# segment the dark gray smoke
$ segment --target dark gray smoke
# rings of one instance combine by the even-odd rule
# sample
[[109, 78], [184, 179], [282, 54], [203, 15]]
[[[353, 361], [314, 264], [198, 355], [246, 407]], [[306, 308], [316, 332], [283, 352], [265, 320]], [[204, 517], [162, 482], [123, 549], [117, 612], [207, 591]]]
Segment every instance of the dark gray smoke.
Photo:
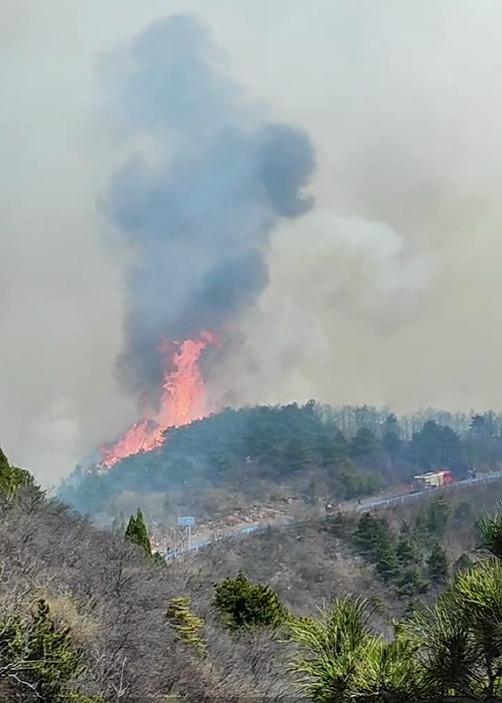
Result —
[[127, 277], [126, 349], [120, 364], [126, 376], [141, 388], [157, 386], [160, 374], [157, 346], [162, 337], [177, 339], [195, 335], [204, 329], [218, 330], [255, 299], [268, 283], [265, 250], [271, 232], [280, 218], [295, 218], [311, 207], [312, 201], [301, 192], [314, 168], [312, 144], [302, 130], [264, 120], [256, 106], [247, 101], [241, 88], [222, 72], [217, 52], [203, 26], [188, 16], [177, 16], [155, 22], [111, 60], [111, 82], [121, 87], [111, 94], [111, 105], [120, 119], [121, 138], [137, 148], [114, 175], [105, 204], [106, 214], [132, 248], [133, 258]]

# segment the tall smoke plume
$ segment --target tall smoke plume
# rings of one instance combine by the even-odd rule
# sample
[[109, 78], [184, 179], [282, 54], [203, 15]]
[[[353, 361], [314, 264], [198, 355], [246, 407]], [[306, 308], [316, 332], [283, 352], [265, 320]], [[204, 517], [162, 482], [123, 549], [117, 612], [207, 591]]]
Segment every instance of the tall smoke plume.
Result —
[[247, 101], [242, 89], [221, 70], [218, 53], [203, 25], [189, 16], [176, 16], [156, 21], [111, 58], [107, 66], [109, 105], [119, 123], [123, 142], [135, 150], [114, 175], [104, 206], [105, 212], [134, 253], [127, 274], [126, 347], [119, 363], [123, 378], [143, 391], [159, 389], [164, 371], [158, 349], [162, 338], [181, 339], [198, 335], [204, 329], [220, 330], [244, 307], [254, 302], [268, 282], [266, 251], [272, 230], [281, 218], [294, 219], [310, 208], [313, 200], [302, 192], [314, 167], [313, 149], [305, 132], [287, 125], [268, 121], [254, 103]]
[[[500, 302], [502, 295], [501, 183], [502, 122], [502, 5], [499, 0], [346, 1], [188, 0], [87, 0], [83, 2], [8, 0], [2, 4], [0, 81], [2, 86], [0, 249], [2, 266], [0, 305], [0, 442], [11, 459], [32, 468], [46, 485], [54, 483], [92, 449], [124, 429], [138, 415], [134, 396], [114, 381], [117, 356], [126, 353], [123, 376], [154, 383], [157, 360], [146, 343], [163, 327], [180, 334], [180, 319], [160, 319], [166, 310], [184, 312], [210, 270], [194, 258], [188, 290], [179, 268], [180, 253], [190, 248], [188, 236], [177, 243], [169, 280], [180, 279], [180, 297], [156, 313], [158, 325], [136, 334], [133, 312], [148, 303], [142, 278], [155, 248], [146, 227], [121, 226], [129, 203], [120, 200], [129, 178], [135, 214], [159, 173], [163, 189], [176, 182], [174, 167], [187, 190], [191, 164], [205, 164], [203, 154], [223, 157], [233, 129], [241, 149], [257, 160], [270, 121], [302, 126], [315, 144], [316, 168], [307, 190], [315, 196], [315, 206], [300, 217], [282, 216], [247, 162], [244, 172], [262, 195], [254, 201], [274, 226], [256, 237], [255, 273], [270, 281], [263, 290], [253, 283], [229, 310], [212, 306], [212, 315], [233, 329], [220, 359], [211, 359], [210, 392], [225, 402], [281, 402], [315, 397], [330, 403], [385, 403], [402, 412], [433, 404], [453, 409], [501, 408], [497, 380], [502, 372]], [[226, 52], [223, 58], [192, 21], [179, 50], [178, 79], [165, 79], [175, 47], [153, 37], [165, 31], [166, 23], [151, 24], [166, 13], [193, 12], [209, 25], [215, 44]], [[210, 208], [217, 184], [209, 180], [209, 167], [191, 175], [196, 184], [207, 174], [208, 198], [190, 201], [195, 213], [207, 210], [203, 234], [214, 236]], [[202, 103], [179, 90], [196, 61], [209, 82]], [[106, 61], [105, 111], [97, 109], [96, 91]], [[141, 41], [142, 28], [150, 26], [152, 45]], [[243, 159], [231, 159], [226, 167], [237, 173]], [[147, 71], [148, 55], [165, 68]], [[123, 340], [123, 318], [129, 318], [127, 340]], [[141, 166], [136, 177], [132, 163], [134, 152]], [[105, 58], [119, 46], [125, 47], [111, 61]], [[143, 337], [147, 355], [135, 351]], [[202, 100], [200, 79], [192, 92]]]

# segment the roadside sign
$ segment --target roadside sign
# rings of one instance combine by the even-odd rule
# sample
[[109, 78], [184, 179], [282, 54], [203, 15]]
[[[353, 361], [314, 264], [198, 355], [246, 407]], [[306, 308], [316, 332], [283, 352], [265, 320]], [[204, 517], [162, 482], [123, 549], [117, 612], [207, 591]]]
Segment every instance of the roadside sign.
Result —
[[191, 529], [194, 525], [196, 519], [192, 516], [183, 516], [177, 518], [177, 525], [180, 527], [188, 527], [188, 550], [192, 549], [191, 548]]

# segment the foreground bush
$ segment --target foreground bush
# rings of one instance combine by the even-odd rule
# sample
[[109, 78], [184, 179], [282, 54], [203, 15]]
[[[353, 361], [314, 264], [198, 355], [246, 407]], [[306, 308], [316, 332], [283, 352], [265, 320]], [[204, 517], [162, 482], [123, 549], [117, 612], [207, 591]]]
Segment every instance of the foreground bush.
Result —
[[99, 703], [100, 698], [86, 696], [76, 690], [75, 683], [85, 671], [85, 666], [82, 652], [73, 644], [69, 628], [57, 628], [50, 615], [49, 607], [44, 600], [39, 600], [29, 618], [14, 615], [3, 619], [0, 623], [0, 678], [9, 694], [24, 701], [39, 700], [49, 703]]
[[235, 579], [228, 578], [215, 587], [214, 605], [221, 614], [224, 624], [230, 629], [234, 630], [259, 626], [264, 627], [276, 627], [284, 622], [287, 614], [277, 595], [270, 585], [253, 583], [241, 571]]
[[[475, 566], [460, 572], [453, 583], [432, 608], [419, 610], [411, 617], [395, 627], [395, 637], [389, 643], [371, 629], [372, 607], [365, 599], [340, 598], [316, 619], [291, 619], [288, 624], [290, 634], [297, 647], [297, 654], [290, 667], [301, 689], [317, 703], [344, 703], [349, 700], [364, 703], [380, 703], [418, 701], [425, 703], [485, 701], [492, 703], [502, 701], [502, 560], [488, 559]], [[501, 515], [483, 522], [483, 533], [489, 536], [492, 553], [497, 553], [500, 537]]]

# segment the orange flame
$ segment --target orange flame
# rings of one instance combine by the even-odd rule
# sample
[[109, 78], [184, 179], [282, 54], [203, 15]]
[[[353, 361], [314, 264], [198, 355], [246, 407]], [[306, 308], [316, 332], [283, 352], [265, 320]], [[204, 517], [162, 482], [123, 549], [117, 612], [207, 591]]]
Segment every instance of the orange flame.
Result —
[[188, 339], [181, 342], [162, 341], [159, 351], [165, 362], [166, 371], [164, 377], [159, 409], [154, 419], [145, 417], [133, 423], [125, 433], [114, 443], [103, 445], [100, 449], [100, 460], [98, 465], [102, 468], [110, 468], [123, 458], [142, 452], [153, 450], [164, 443], [166, 429], [173, 427], [178, 427], [189, 424], [195, 420], [205, 417], [208, 413], [205, 396], [204, 382], [199, 366], [201, 355], [207, 347], [216, 343], [216, 337], [211, 332], [203, 332], [198, 339]]

